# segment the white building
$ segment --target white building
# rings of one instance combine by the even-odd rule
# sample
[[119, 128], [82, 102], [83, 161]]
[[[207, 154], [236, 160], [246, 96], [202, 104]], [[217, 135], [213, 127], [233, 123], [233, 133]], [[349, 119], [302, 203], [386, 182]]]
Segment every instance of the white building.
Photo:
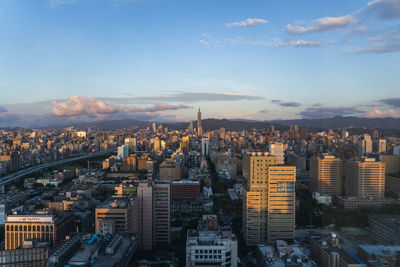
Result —
[[129, 156], [129, 146], [127, 145], [123, 145], [118, 147], [118, 158], [120, 159], [125, 158]]
[[208, 186], [204, 186], [203, 189], [203, 193], [204, 197], [209, 198], [213, 195], [212, 189], [211, 186], [207, 187]]
[[227, 266], [236, 267], [238, 258], [237, 257], [238, 244], [236, 236], [230, 231], [217, 230], [213, 231], [205, 230], [188, 230], [186, 246], [186, 266], [189, 267], [201, 265], [204, 266]]
[[317, 192], [314, 192], [312, 195], [313, 199], [314, 199], [320, 204], [331, 205], [332, 203], [332, 196], [326, 195], [321, 194]]

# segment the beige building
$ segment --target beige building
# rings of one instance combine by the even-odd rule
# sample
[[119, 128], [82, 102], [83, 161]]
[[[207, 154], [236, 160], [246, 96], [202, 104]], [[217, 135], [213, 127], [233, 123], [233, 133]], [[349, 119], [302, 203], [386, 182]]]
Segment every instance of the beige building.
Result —
[[346, 162], [345, 169], [345, 195], [358, 197], [363, 196], [380, 197], [384, 197], [385, 189], [385, 165], [382, 161], [377, 161], [373, 158], [366, 158], [364, 157], [360, 160], [351, 160]]
[[135, 233], [137, 232], [135, 219], [136, 199], [132, 196], [128, 197], [112, 197], [108, 199], [98, 206], [95, 211], [95, 226], [96, 232], [101, 232], [105, 234], [126, 233]]
[[310, 188], [311, 192], [317, 192], [326, 195], [334, 196], [338, 196], [343, 195], [343, 177], [344, 173], [343, 168], [343, 163], [341, 159], [336, 157], [332, 155], [322, 154], [324, 155], [315, 156], [310, 159]]
[[247, 245], [252, 246], [267, 242], [272, 242], [277, 239], [293, 239], [295, 227], [295, 194], [294, 190], [296, 177], [296, 170], [294, 166], [286, 166], [277, 164], [281, 161], [280, 157], [272, 156], [268, 153], [262, 152], [249, 152], [244, 155], [243, 162], [243, 173], [247, 183], [243, 198], [243, 229], [245, 238]]

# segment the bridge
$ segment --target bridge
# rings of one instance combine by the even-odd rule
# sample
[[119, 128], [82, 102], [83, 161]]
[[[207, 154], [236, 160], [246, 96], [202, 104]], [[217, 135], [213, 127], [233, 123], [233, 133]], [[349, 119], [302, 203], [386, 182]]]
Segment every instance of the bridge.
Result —
[[114, 148], [112, 149], [105, 150], [94, 152], [93, 152], [83, 155], [56, 161], [45, 163], [35, 166], [24, 169], [11, 174], [0, 178], [0, 186], [19, 179], [25, 176], [30, 175], [37, 172], [45, 170], [49, 168], [60, 166], [69, 163], [76, 161], [83, 160], [99, 156], [103, 156], [112, 153], [114, 153], [118, 150]]

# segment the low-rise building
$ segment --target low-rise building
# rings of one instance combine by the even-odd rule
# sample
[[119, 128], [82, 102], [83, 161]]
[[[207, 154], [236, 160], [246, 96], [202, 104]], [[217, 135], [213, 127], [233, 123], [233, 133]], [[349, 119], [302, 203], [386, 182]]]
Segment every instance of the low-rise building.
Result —
[[339, 204], [343, 205], [345, 209], [354, 209], [367, 208], [371, 208], [376, 209], [381, 207], [384, 205], [393, 203], [392, 202], [392, 200], [387, 198], [381, 197], [366, 197], [368, 196], [360, 197], [345, 197], [339, 196], [338, 198], [337, 196], [338, 202]]

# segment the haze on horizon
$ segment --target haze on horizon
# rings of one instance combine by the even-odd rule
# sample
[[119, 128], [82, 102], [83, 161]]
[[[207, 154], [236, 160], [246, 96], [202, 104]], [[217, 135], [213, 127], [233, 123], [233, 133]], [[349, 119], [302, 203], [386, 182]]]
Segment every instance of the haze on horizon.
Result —
[[95, 121], [109, 119], [131, 119], [166, 121], [187, 121], [195, 118], [195, 111], [201, 106], [204, 118], [235, 118], [263, 120], [352, 116], [375, 118], [388, 117], [400, 118], [400, 74], [400, 0], [338, 1], [258, 1], [221, 0], [217, 1], [149, 0], [0, 0], [0, 127], [48, 125], [64, 122]]

